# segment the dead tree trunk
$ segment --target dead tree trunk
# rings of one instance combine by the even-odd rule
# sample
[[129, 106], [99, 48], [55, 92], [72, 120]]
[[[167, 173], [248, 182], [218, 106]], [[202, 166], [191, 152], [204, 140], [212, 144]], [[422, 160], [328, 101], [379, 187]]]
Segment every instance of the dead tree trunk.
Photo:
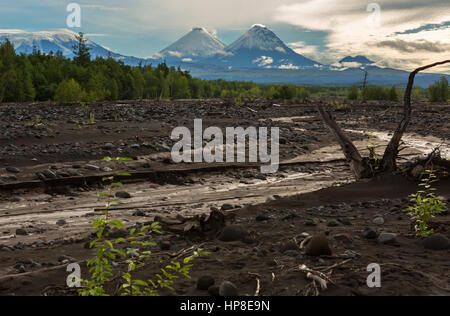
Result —
[[352, 142], [346, 135], [335, 121], [328, 112], [324, 109], [322, 105], [318, 105], [318, 109], [324, 121], [330, 130], [336, 137], [353, 172], [356, 178], [359, 179], [371, 177], [372, 174], [368, 158], [363, 158], [355, 146]]
[[418, 68], [411, 73], [409, 79], [408, 84], [405, 91], [404, 98], [404, 113], [403, 118], [396, 130], [384, 153], [381, 165], [383, 171], [391, 172], [397, 169], [396, 163], [398, 156], [399, 152], [399, 148], [400, 142], [410, 122], [411, 118], [412, 109], [411, 108], [411, 95], [414, 83], [415, 76], [422, 71], [436, 66], [445, 64], [450, 63], [450, 59], [445, 61], [436, 63]]
[[[440, 65], [450, 63], [450, 60], [444, 61], [421, 67], [415, 70], [410, 74], [404, 97], [404, 112], [403, 117], [396, 130], [386, 149], [381, 162], [381, 165], [377, 172], [391, 172], [397, 169], [396, 161], [399, 153], [399, 146], [402, 138], [410, 122], [412, 113], [411, 104], [411, 95], [414, 83], [415, 76], [421, 71]], [[318, 110], [324, 122], [337, 138], [346, 158], [348, 161], [357, 180], [364, 178], [370, 178], [374, 176], [374, 166], [371, 166], [370, 159], [368, 158], [363, 158], [353, 143], [345, 134], [322, 105], [318, 105]]]

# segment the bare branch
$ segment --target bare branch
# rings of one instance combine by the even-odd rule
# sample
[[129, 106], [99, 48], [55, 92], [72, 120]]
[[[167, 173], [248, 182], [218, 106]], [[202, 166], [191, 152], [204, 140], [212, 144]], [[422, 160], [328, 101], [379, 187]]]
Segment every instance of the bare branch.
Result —
[[367, 160], [363, 158], [353, 143], [346, 135], [322, 105], [318, 105], [318, 110], [323, 120], [330, 130], [336, 137], [343, 151], [346, 158], [349, 163], [354, 174], [357, 179], [368, 178], [372, 176], [372, 173]]
[[396, 168], [396, 161], [398, 157], [399, 152], [399, 148], [400, 142], [410, 122], [412, 110], [411, 105], [411, 95], [414, 83], [415, 77], [418, 73], [425, 70], [436, 66], [445, 64], [450, 63], [450, 59], [445, 61], [439, 62], [421, 67], [411, 72], [406, 90], [405, 89], [404, 102], [404, 116], [396, 130], [384, 153], [381, 165], [383, 171], [394, 171]]

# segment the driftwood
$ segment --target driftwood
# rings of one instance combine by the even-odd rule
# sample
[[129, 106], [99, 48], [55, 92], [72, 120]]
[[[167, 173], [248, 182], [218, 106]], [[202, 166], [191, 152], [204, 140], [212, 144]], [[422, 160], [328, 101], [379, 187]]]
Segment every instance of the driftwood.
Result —
[[371, 173], [370, 163], [368, 158], [363, 158], [356, 147], [350, 139], [346, 135], [335, 121], [328, 112], [324, 109], [322, 105], [319, 105], [318, 108], [323, 120], [331, 131], [334, 133], [343, 151], [347, 161], [350, 165], [352, 171], [357, 179], [367, 178], [371, 176], [372, 172]]
[[[399, 153], [400, 142], [404, 134], [410, 123], [412, 111], [411, 104], [411, 95], [416, 75], [420, 72], [439, 65], [450, 63], [450, 59], [445, 61], [439, 62], [421, 67], [411, 72], [404, 96], [404, 110], [403, 117], [398, 126], [385, 151], [377, 172], [392, 172], [397, 170], [397, 160]], [[318, 105], [318, 110], [324, 122], [336, 137], [342, 149], [356, 179], [371, 178], [373, 177], [375, 168], [372, 166], [369, 158], [363, 158], [351, 140], [348, 138], [328, 112], [326, 111], [322, 105]]]

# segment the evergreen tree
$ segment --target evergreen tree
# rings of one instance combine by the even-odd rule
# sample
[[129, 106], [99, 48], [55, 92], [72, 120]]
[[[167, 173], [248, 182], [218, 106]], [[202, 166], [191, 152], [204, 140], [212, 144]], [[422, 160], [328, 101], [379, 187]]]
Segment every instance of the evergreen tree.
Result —
[[77, 44], [73, 45], [74, 61], [79, 65], [85, 67], [90, 63], [91, 59], [90, 48], [87, 47], [87, 39], [84, 38], [84, 34], [81, 32], [76, 36]]

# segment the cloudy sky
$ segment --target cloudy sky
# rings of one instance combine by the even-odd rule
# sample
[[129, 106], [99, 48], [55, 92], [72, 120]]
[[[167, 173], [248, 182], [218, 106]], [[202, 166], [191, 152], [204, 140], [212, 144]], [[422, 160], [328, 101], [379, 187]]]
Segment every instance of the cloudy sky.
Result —
[[[17, 29], [32, 31], [66, 28], [67, 5], [72, 2], [80, 4], [82, 9], [81, 16], [82, 27], [72, 29], [88, 34], [89, 38], [121, 54], [143, 57], [149, 57], [167, 46], [189, 31], [194, 26], [203, 26], [216, 33], [223, 42], [229, 44], [235, 40], [253, 24], [260, 23], [270, 28], [284, 41], [298, 52], [323, 63], [333, 63], [346, 55], [365, 55], [383, 66], [389, 66], [408, 70], [419, 65], [450, 58], [450, 0], [352, 0], [167, 0], [69, 0], [0, 0], [0, 29]], [[450, 67], [437, 69], [450, 73]]]

